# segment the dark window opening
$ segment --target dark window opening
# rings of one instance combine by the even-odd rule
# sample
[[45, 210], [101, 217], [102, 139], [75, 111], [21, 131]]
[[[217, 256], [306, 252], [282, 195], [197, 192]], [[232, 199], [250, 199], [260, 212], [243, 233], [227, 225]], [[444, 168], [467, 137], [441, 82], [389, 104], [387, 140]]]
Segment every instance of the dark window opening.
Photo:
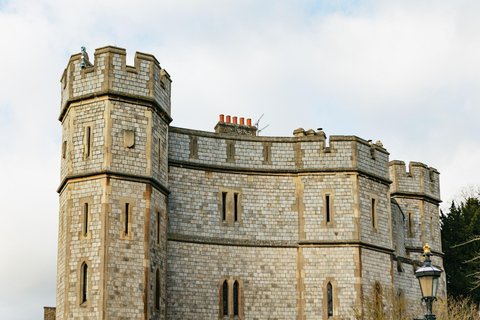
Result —
[[331, 283], [328, 283], [327, 287], [327, 291], [328, 307], [328, 316], [333, 316], [333, 292]]
[[129, 203], [126, 203], [125, 206], [125, 233], [127, 236], [128, 232], [129, 216]]
[[236, 192], [234, 195], [234, 221], [237, 222], [238, 220], [238, 195]]
[[326, 195], [325, 200], [326, 204], [325, 202], [326, 210], [326, 221], [328, 224], [331, 220], [330, 213], [330, 196], [328, 195]]
[[408, 214], [408, 232], [410, 236], [412, 236], [414, 232], [414, 219], [413, 214], [414, 213], [410, 212]]
[[223, 292], [223, 315], [228, 315], [228, 284], [226, 279], [223, 283], [222, 294]]
[[156, 240], [157, 244], [160, 244], [160, 234], [161, 226], [161, 222], [160, 217], [161, 219], [160, 212], [157, 212], [157, 235]]
[[238, 316], [239, 314], [239, 285], [238, 281], [235, 281], [234, 283], [233, 292], [233, 296], [234, 302], [233, 300], [234, 306], [234, 316]]
[[228, 193], [224, 192], [222, 194], [222, 220], [225, 221], [226, 221], [226, 202], [227, 194]]
[[83, 279], [82, 284], [83, 284], [82, 289], [81, 303], [83, 303], [87, 301], [88, 285], [88, 267], [86, 263], [84, 263], [83, 266], [82, 275]]
[[375, 227], [376, 227], [375, 212], [375, 200], [373, 197], [371, 200], [371, 210], [372, 222], [372, 226]]
[[87, 159], [90, 155], [90, 151], [91, 152], [90, 148], [91, 142], [91, 127], [86, 127], [86, 152], [85, 152]]
[[160, 308], [160, 299], [161, 295], [160, 282], [160, 274], [158, 269], [156, 273], [155, 291], [155, 307], [158, 311]]
[[159, 139], [158, 144], [158, 167], [161, 168], [162, 162], [162, 141], [163, 140]]
[[66, 157], [67, 142], [65, 140], [62, 144], [62, 158], [65, 159]]
[[84, 229], [83, 231], [84, 235], [87, 235], [88, 231], [88, 220], [89, 210], [88, 203], [85, 203], [84, 206]]

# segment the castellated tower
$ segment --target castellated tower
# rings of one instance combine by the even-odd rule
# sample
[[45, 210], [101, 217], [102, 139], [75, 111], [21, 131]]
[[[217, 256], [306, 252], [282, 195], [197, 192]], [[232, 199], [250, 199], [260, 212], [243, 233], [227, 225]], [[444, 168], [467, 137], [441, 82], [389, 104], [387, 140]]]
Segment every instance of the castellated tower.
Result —
[[[362, 310], [363, 298], [374, 292], [379, 306], [391, 287], [412, 303], [420, 304], [421, 293], [414, 272], [421, 265], [420, 252], [426, 241], [431, 245], [434, 265], [443, 268], [438, 207], [440, 200], [438, 171], [423, 164], [412, 161], [408, 173], [403, 161], [389, 161], [389, 153], [379, 141], [375, 143], [353, 136], [328, 136], [322, 131], [296, 129], [291, 137], [260, 137], [249, 119], [221, 115], [213, 133], [170, 126], [170, 77], [153, 56], [136, 52], [134, 67], [125, 65], [125, 49], [106, 47], [95, 50], [94, 64], [80, 54], [72, 56], [62, 78], [61, 120], [63, 131], [61, 171], [56, 319], [91, 319], [186, 320], [308, 319], [336, 320], [350, 318], [353, 305]], [[439, 295], [446, 294], [444, 276], [440, 284]]]
[[86, 56], [78, 54], [72, 56], [61, 78], [62, 91], [60, 119], [62, 126], [62, 149], [60, 195], [59, 236], [57, 278], [57, 319], [164, 319], [166, 310], [167, 234], [167, 172], [168, 128], [170, 121], [170, 77], [153, 56], [137, 52], [135, 56], [135, 66], [126, 66], [126, 53], [124, 49], [113, 47], [103, 47], [95, 51], [95, 65], [91, 64]]

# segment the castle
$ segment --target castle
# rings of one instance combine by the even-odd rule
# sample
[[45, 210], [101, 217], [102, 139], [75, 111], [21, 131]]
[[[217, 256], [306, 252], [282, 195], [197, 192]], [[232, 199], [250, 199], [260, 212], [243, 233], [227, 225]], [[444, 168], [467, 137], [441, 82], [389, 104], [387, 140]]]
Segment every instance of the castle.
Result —
[[[411, 301], [420, 301], [420, 289], [413, 272], [419, 266], [423, 243], [428, 242], [432, 248], [434, 265], [443, 267], [438, 210], [440, 200], [438, 171], [421, 163], [411, 162], [408, 169], [403, 161], [389, 161], [389, 154], [379, 141], [375, 143], [353, 136], [326, 136], [323, 131], [296, 129], [291, 137], [260, 137], [249, 119], [221, 115], [213, 133], [171, 126], [171, 79], [153, 55], [136, 52], [134, 66], [127, 66], [125, 49], [109, 46], [96, 50], [93, 65], [84, 53], [72, 55], [61, 79], [62, 94], [59, 120], [62, 124], [61, 178], [59, 189], [59, 230], [57, 280], [56, 319], [263, 319], [346, 319], [351, 315], [353, 306], [361, 306], [363, 297], [373, 286], [379, 295], [392, 286]], [[445, 277], [440, 282], [440, 292], [445, 293]]]

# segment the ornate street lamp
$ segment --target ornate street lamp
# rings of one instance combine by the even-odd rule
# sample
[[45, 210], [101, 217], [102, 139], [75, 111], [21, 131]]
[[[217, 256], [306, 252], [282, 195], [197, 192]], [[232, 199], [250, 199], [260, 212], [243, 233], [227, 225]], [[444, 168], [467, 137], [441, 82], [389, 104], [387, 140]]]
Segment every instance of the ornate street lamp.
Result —
[[438, 287], [438, 283], [442, 270], [439, 269], [431, 265], [431, 260], [430, 258], [432, 255], [430, 247], [427, 243], [423, 248], [424, 250], [424, 265], [415, 272], [415, 274], [419, 281], [422, 293], [422, 300], [426, 302], [427, 312], [424, 319], [426, 320], [431, 319], [436, 319], [436, 316], [432, 312], [432, 305], [434, 300], [436, 300], [436, 296]]

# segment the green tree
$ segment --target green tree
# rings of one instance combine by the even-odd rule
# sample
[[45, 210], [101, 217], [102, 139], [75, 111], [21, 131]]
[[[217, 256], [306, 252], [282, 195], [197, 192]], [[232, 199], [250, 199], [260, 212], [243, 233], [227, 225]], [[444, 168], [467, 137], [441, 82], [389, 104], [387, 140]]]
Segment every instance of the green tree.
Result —
[[445, 254], [444, 261], [447, 283], [447, 292], [449, 296], [456, 298], [470, 296], [472, 301], [477, 303], [480, 302], [480, 237], [480, 201], [477, 197], [469, 196], [458, 204], [453, 201], [448, 214], [441, 213], [442, 241], [442, 248]]

